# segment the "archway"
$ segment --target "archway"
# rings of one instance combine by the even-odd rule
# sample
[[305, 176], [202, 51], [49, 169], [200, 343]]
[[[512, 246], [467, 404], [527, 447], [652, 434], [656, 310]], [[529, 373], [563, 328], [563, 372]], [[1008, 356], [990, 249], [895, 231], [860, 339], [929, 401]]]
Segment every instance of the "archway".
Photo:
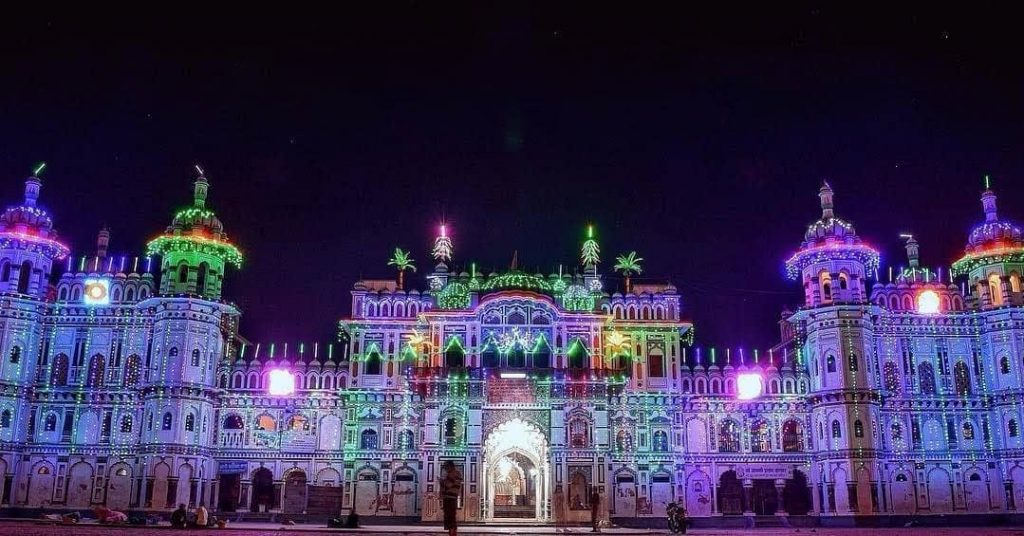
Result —
[[393, 497], [392, 502], [393, 514], [397, 516], [411, 516], [415, 515], [416, 511], [417, 488], [416, 475], [411, 469], [404, 468], [395, 472], [393, 476], [392, 491]]
[[969, 512], [976, 512], [980, 513], [987, 512], [991, 509], [990, 502], [988, 484], [985, 480], [983, 474], [979, 469], [968, 474], [965, 479], [964, 488], [967, 510]]
[[48, 506], [52, 499], [54, 484], [54, 474], [53, 467], [44, 462], [34, 467], [29, 478], [28, 503], [29, 507]]
[[755, 514], [760, 515], [774, 515], [778, 507], [778, 493], [775, 485], [775, 481], [770, 479], [757, 479], [753, 481], [752, 498], [752, 503], [751, 507]]
[[110, 475], [107, 480], [107, 484], [106, 499], [105, 503], [107, 507], [116, 510], [124, 510], [128, 508], [130, 504], [132, 486], [131, 479], [131, 469], [126, 463], [119, 463], [110, 468]]
[[806, 515], [811, 508], [811, 493], [806, 476], [801, 470], [794, 470], [792, 479], [787, 479], [783, 491], [783, 502], [787, 513], [791, 515]]
[[354, 507], [354, 511], [361, 515], [375, 515], [378, 509], [380, 494], [380, 485], [378, 472], [374, 468], [366, 467], [357, 473], [355, 486]]
[[916, 512], [916, 502], [914, 486], [912, 479], [914, 474], [907, 472], [897, 472], [892, 477], [890, 482], [891, 512], [899, 514], [910, 514]]
[[513, 518], [542, 520], [546, 518], [546, 503], [548, 499], [549, 473], [547, 458], [547, 439], [535, 425], [516, 418], [497, 426], [489, 435], [485, 444], [485, 505], [487, 518]]
[[291, 470], [286, 476], [283, 501], [283, 512], [287, 514], [295, 514], [304, 513], [306, 509], [307, 491], [307, 476], [305, 472], [299, 469]]
[[735, 471], [729, 470], [722, 474], [719, 481], [718, 492], [718, 501], [719, 511], [725, 515], [738, 515], [743, 513], [743, 489], [742, 484], [736, 475]]
[[255, 512], [264, 511], [268, 511], [276, 506], [273, 480], [273, 476], [270, 470], [266, 468], [259, 468], [253, 473], [252, 482], [251, 505], [251, 510]]
[[79, 462], [69, 469], [69, 475], [66, 502], [67, 507], [81, 508], [89, 506], [91, 502], [93, 483], [93, 470], [92, 466], [85, 462]]

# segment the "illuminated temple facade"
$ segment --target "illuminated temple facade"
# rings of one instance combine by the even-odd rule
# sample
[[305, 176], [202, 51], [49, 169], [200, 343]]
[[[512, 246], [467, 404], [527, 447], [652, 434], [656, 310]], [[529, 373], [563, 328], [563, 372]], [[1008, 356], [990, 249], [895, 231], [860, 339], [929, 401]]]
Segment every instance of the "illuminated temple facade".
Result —
[[[835, 517], [916, 514], [1012, 513], [1024, 508], [1024, 446], [1021, 434], [1024, 369], [1024, 296], [1021, 292], [1024, 246], [1021, 228], [997, 215], [995, 194], [983, 192], [984, 220], [971, 231], [965, 253], [945, 274], [921, 266], [916, 241], [907, 236], [908, 266], [885, 283], [878, 281], [879, 254], [834, 213], [831, 187], [819, 191], [822, 213], [785, 266], [804, 291], [804, 303], [782, 321], [782, 341], [768, 352], [752, 353], [695, 348], [682, 297], [672, 284], [607, 277], [592, 231], [583, 244], [580, 266], [545, 275], [515, 269], [489, 274], [453, 262], [453, 243], [442, 227], [421, 290], [403, 289], [410, 261], [400, 249], [392, 260], [400, 278], [358, 281], [351, 290], [351, 315], [340, 322], [338, 341], [328, 344], [259, 345], [238, 336], [240, 311], [220, 294], [226, 269], [243, 261], [206, 202], [208, 182], [200, 175], [191, 206], [181, 210], [140, 259], [109, 255], [109, 232], [100, 232], [96, 255], [73, 261], [38, 202], [41, 184], [34, 176], [27, 180], [23, 202], [0, 215], [0, 474], [4, 475], [2, 502], [5, 509], [85, 509], [99, 504], [122, 510], [169, 510], [182, 503], [218, 509], [332, 516], [345, 513], [438, 521], [440, 466], [452, 460], [465, 474], [460, 516], [467, 521], [529, 519], [547, 523], [586, 522], [596, 500], [603, 516], [619, 520], [662, 517], [668, 502], [683, 502], [693, 517], [772, 515]], [[639, 274], [639, 260], [632, 255], [615, 266]]]

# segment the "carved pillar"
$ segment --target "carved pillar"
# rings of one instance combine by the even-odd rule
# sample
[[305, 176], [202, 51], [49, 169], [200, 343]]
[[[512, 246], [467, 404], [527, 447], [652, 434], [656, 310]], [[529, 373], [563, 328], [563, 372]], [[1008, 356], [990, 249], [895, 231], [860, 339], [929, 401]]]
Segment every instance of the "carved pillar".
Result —
[[786, 516], [788, 513], [784, 499], [784, 488], [786, 483], [786, 479], [775, 479], [776, 499], [776, 503], [777, 505], [775, 515], [780, 516]]
[[743, 515], [754, 515], [753, 508], [753, 481], [750, 479], [745, 479], [742, 481], [743, 493]]

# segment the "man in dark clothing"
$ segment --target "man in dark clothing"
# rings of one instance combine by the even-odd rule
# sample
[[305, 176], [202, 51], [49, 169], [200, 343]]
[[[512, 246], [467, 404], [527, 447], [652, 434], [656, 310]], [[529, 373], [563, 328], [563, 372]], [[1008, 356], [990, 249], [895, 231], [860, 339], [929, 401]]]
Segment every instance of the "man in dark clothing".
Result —
[[178, 508], [172, 513], [170, 519], [172, 527], [182, 529], [187, 528], [187, 512], [184, 504], [179, 504]]
[[450, 461], [446, 461], [442, 467], [442, 477], [440, 481], [440, 487], [442, 494], [442, 504], [444, 527], [448, 532], [449, 536], [457, 536], [457, 515], [458, 499], [461, 494], [461, 490], [463, 481], [463, 476], [457, 467]]
[[591, 515], [592, 532], [601, 532], [600, 527], [600, 498], [599, 489], [596, 485], [591, 488], [591, 497], [590, 499]]

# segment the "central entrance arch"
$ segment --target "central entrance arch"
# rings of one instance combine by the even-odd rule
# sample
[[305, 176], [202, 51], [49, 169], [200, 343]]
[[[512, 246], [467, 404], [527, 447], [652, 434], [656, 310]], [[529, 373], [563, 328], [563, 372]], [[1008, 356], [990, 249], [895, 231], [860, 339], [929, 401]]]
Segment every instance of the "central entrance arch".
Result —
[[485, 443], [484, 470], [484, 518], [489, 520], [513, 518], [543, 521], [548, 519], [548, 502], [550, 495], [550, 468], [548, 462], [548, 443], [542, 432], [534, 424], [515, 418], [498, 425], [489, 435]]

